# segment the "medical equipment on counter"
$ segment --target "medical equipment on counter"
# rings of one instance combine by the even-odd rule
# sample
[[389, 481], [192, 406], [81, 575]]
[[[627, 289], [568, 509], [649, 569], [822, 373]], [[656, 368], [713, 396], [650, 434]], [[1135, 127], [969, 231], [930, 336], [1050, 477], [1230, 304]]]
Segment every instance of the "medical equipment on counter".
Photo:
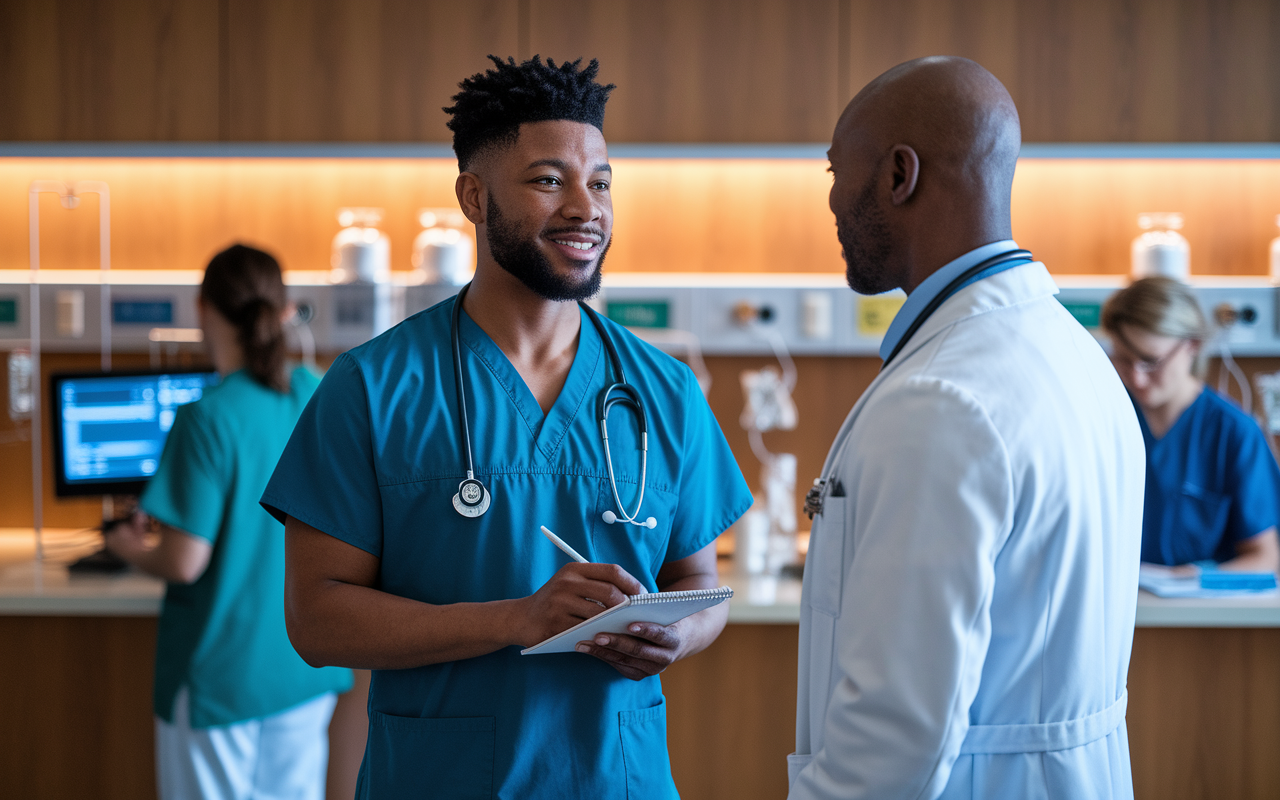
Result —
[[[627, 382], [617, 351], [597, 312], [585, 303], [579, 301], [579, 306], [594, 325], [604, 345], [616, 379], [615, 383], [607, 383], [597, 398], [597, 414], [605, 455], [608, 476], [618, 513], [608, 509], [601, 515], [606, 524], [621, 522], [651, 529], [656, 528], [657, 520], [651, 516], [641, 522], [638, 517], [643, 503], [647, 473], [647, 418], [643, 402], [638, 391]], [[489, 490], [475, 475], [466, 402], [465, 382], [459, 337], [459, 319], [469, 286], [461, 288], [454, 302], [451, 320], [451, 340], [462, 448], [466, 458], [466, 475], [452, 501], [455, 509], [462, 516], [474, 518], [484, 515], [492, 502]], [[638, 423], [641, 453], [640, 460], [639, 491], [635, 510], [628, 514], [619, 495], [609, 442], [607, 422], [609, 412], [615, 404], [631, 409]]]
[[1231, 379], [1235, 380], [1240, 391], [1240, 408], [1249, 416], [1252, 412], [1252, 388], [1247, 377], [1235, 361], [1232, 355], [1229, 344], [1230, 331], [1240, 318], [1239, 312], [1228, 303], [1221, 303], [1213, 309], [1212, 319], [1218, 330], [1204, 346], [1213, 348], [1219, 356], [1222, 365], [1218, 375], [1217, 393], [1225, 397], [1229, 397], [1229, 383]]
[[419, 210], [418, 220], [424, 228], [415, 239], [411, 259], [416, 278], [426, 284], [460, 286], [469, 282], [475, 272], [475, 248], [472, 240], [465, 231], [467, 220], [459, 209], [436, 208]]
[[391, 285], [389, 237], [376, 227], [382, 219], [382, 208], [342, 208], [338, 213], [338, 222], [345, 227], [333, 238], [330, 280], [334, 285], [336, 320], [339, 325], [349, 325], [368, 332], [370, 338], [387, 330], [403, 318], [403, 313], [397, 313], [396, 298], [404, 294]]
[[797, 560], [795, 493], [797, 462], [794, 453], [771, 453], [764, 445], [762, 434], [770, 430], [794, 430], [798, 423], [798, 414], [792, 395], [797, 379], [795, 365], [780, 334], [775, 329], [735, 313], [735, 317], [752, 326], [757, 334], [768, 341], [781, 367], [767, 366], [759, 370], [745, 370], [739, 375], [745, 401], [739, 424], [746, 430], [753, 453], [761, 463], [761, 481], [764, 497], [745, 517], [735, 536], [735, 557], [746, 574], [765, 572], [774, 574]]
[[379, 208], [341, 208], [337, 215], [338, 222], [343, 227], [333, 239], [331, 262], [332, 271], [330, 279], [333, 284], [361, 283], [368, 284], [387, 283], [390, 279], [390, 250], [389, 237], [376, 227], [381, 221], [383, 210]]
[[1178, 232], [1183, 226], [1183, 215], [1176, 212], [1146, 212], [1138, 215], [1138, 225], [1145, 231], [1133, 240], [1131, 251], [1131, 276], [1134, 280], [1154, 276], [1163, 276], [1186, 282], [1190, 275], [1190, 250], [1188, 241]]
[[[1273, 283], [1280, 284], [1280, 236], [1278, 236], [1270, 242], [1270, 273]], [[1280, 227], [1280, 214], [1275, 219], [1277, 227]]]

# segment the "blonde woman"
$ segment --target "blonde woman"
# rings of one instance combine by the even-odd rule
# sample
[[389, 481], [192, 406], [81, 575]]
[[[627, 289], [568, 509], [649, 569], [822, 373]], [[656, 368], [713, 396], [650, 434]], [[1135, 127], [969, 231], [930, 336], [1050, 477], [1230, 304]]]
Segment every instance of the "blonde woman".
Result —
[[1146, 446], [1148, 466], [1143, 527], [1142, 561], [1181, 566], [1211, 560], [1224, 569], [1276, 572], [1280, 567], [1280, 544], [1277, 539], [1277, 525], [1280, 520], [1280, 471], [1259, 426], [1236, 406], [1207, 387], [1201, 379], [1208, 324], [1192, 292], [1184, 285], [1168, 278], [1149, 278], [1137, 281], [1108, 300], [1102, 312], [1102, 327], [1112, 341], [1112, 360], [1136, 407]]

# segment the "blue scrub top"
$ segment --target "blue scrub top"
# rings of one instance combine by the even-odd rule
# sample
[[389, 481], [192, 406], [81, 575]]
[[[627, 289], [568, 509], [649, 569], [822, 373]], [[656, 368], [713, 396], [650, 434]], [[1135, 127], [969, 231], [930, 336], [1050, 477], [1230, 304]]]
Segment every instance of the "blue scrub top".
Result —
[[[506, 356], [464, 312], [460, 332], [476, 472], [492, 492], [492, 507], [478, 519], [462, 518], [450, 503], [465, 473], [450, 344], [451, 298], [337, 359], [304, 412], [261, 500], [280, 519], [287, 514], [380, 558], [380, 589], [431, 604], [490, 601], [530, 596], [568, 561], [538, 530], [545, 524], [591, 561], [619, 564], [653, 591], [663, 563], [687, 557], [709, 544], [751, 505], [751, 495], [689, 368], [605, 320], [628, 379], [646, 400], [649, 428], [648, 472], [641, 518], [656, 517], [656, 529], [602, 522], [603, 511], [615, 510], [596, 415], [596, 397], [612, 377], [606, 350], [593, 324], [583, 316], [577, 353], [557, 402], [546, 415]], [[675, 798], [666, 746], [664, 701], [658, 676], [633, 683], [594, 657], [575, 653], [523, 657], [513, 646], [485, 656], [413, 669], [373, 672], [369, 737], [357, 796]], [[610, 414], [610, 442], [622, 500], [632, 510], [639, 476], [638, 429], [629, 411], [617, 406]]]
[[1143, 527], [1142, 561], [1173, 565], [1211, 559], [1220, 562], [1236, 557], [1236, 544], [1280, 524], [1280, 470], [1257, 423], [1237, 407], [1206, 387], [1161, 439], [1154, 438], [1139, 407], [1138, 417], [1146, 446], [1148, 466]]

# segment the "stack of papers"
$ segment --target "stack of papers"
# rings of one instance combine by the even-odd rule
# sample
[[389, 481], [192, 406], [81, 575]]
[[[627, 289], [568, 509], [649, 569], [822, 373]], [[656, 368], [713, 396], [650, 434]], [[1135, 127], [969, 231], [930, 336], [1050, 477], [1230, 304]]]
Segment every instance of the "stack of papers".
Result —
[[1223, 571], [1203, 568], [1199, 575], [1183, 576], [1174, 573], [1173, 568], [1155, 564], [1144, 563], [1140, 565], [1139, 587], [1160, 597], [1171, 598], [1211, 598], [1272, 597], [1280, 596], [1275, 574], [1270, 573], [1258, 573]]

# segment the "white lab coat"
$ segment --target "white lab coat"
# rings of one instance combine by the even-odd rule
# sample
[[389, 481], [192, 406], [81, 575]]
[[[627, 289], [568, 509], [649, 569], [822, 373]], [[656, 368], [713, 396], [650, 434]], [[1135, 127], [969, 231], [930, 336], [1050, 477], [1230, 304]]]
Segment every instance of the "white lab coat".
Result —
[[1145, 468], [1144, 448], [1134, 409], [1101, 348], [1055, 299], [1056, 287], [1042, 264], [1013, 268], [970, 285], [946, 301], [869, 387], [845, 420], [823, 471], [842, 483], [846, 497], [828, 495], [814, 526], [804, 580], [801, 617], [796, 754], [789, 758], [790, 798], [1064, 798], [1132, 798], [1132, 786], [1124, 715], [1128, 667], [1135, 619]]

